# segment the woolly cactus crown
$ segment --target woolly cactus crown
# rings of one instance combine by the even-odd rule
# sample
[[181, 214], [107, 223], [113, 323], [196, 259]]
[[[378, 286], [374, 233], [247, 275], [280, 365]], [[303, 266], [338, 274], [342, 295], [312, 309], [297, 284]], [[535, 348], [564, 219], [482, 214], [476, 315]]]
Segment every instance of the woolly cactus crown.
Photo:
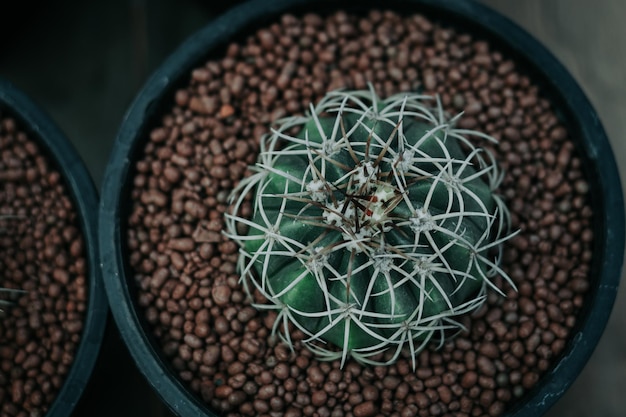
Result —
[[[240, 272], [248, 287], [250, 283], [270, 301], [257, 307], [278, 310], [275, 331], [279, 328], [285, 341], [291, 344], [290, 323], [306, 335], [305, 344], [322, 358], [346, 360], [349, 355], [362, 362], [380, 363], [380, 353], [389, 351], [386, 364], [396, 360], [405, 346], [413, 359], [432, 338], [442, 343], [447, 334], [462, 327], [457, 316], [476, 310], [484, 302], [488, 285], [501, 292], [491, 281], [498, 273], [513, 285], [491, 256], [508, 234], [508, 211], [494, 191], [502, 178], [490, 153], [473, 145], [466, 137], [473, 136], [493, 141], [485, 134], [453, 127], [456, 119], [446, 120], [438, 99], [433, 109], [433, 97], [414, 94], [400, 94], [383, 101], [371, 90], [330, 92], [306, 117], [286, 118], [274, 132], [262, 140], [260, 155], [252, 176], [241, 182], [234, 193], [233, 214], [227, 216], [228, 235], [241, 245]], [[254, 216], [248, 220], [237, 215], [246, 194], [253, 193]], [[288, 133], [300, 130], [294, 137]]]

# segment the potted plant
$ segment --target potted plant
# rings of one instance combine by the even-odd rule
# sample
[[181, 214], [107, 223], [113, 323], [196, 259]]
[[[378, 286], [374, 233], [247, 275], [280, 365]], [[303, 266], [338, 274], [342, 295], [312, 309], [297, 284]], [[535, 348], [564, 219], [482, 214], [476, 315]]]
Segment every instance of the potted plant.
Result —
[[21, 92], [8, 82], [0, 79], [0, 145], [2, 153], [0, 186], [2, 222], [0, 257], [2, 268], [0, 287], [9, 288], [12, 296], [3, 298], [3, 314], [0, 322], [0, 415], [70, 416], [89, 378], [97, 357], [104, 331], [107, 309], [98, 262], [95, 216], [97, 195], [87, 171], [69, 142], [47, 116]]
[[[480, 132], [455, 128], [455, 120], [447, 120], [443, 110], [428, 96], [405, 92], [382, 101], [370, 84], [369, 91], [330, 91], [306, 117], [291, 117], [279, 122], [272, 134], [261, 138], [261, 152], [253, 175], [242, 180], [233, 192], [233, 210], [225, 214], [228, 237], [241, 245], [238, 270], [247, 293], [259, 292], [267, 302], [256, 305], [260, 309], [274, 309], [278, 314], [272, 330], [283, 329], [281, 336], [293, 351], [291, 332], [300, 331], [306, 334], [303, 344], [325, 360], [341, 359], [340, 368], [351, 358], [365, 364], [390, 365], [400, 357], [404, 348], [409, 351], [413, 371], [429, 340], [436, 339], [443, 346], [449, 333], [464, 328], [459, 318], [481, 308], [497, 274], [516, 287], [488, 252], [513, 236], [508, 233], [510, 215], [501, 198], [495, 192], [502, 178], [493, 155], [471, 143], [469, 136], [485, 137]], [[295, 129], [301, 130], [295, 137], [285, 132]]]
[[[457, 1], [374, 2], [312, 2], [305, 0], [245, 3], [209, 25], [186, 43], [153, 75], [126, 114], [103, 183], [100, 210], [101, 259], [111, 308], [125, 341], [141, 370], [178, 415], [538, 415], [548, 410], [583, 367], [604, 327], [615, 296], [624, 244], [622, 194], [608, 141], [587, 99], [565, 69], [540, 45], [512, 23], [479, 4]], [[480, 305], [472, 314], [453, 316], [410, 334], [394, 319], [422, 313], [396, 289], [415, 275], [394, 263], [398, 258], [374, 253], [383, 246], [379, 243], [367, 245], [374, 259], [394, 258], [393, 268], [399, 274], [388, 281], [368, 281], [376, 260], [366, 260], [358, 250], [359, 244], [387, 229], [409, 236], [414, 215], [430, 200], [404, 200], [397, 133], [415, 121], [397, 117], [400, 111], [396, 106], [395, 125], [381, 134], [365, 120], [397, 98], [396, 103], [428, 95], [430, 105], [420, 105], [438, 122], [415, 136], [405, 135], [420, 159], [404, 190], [423, 182], [437, 195], [441, 166], [474, 166], [470, 179], [492, 164], [505, 173], [480, 182], [473, 193], [502, 195], [503, 205], [495, 197], [460, 199], [454, 204], [475, 205], [469, 211], [484, 219], [499, 219], [473, 232], [460, 219], [448, 227], [426, 222], [451, 240], [416, 241], [417, 253], [429, 243], [446, 254], [457, 242], [466, 242], [453, 262], [445, 254], [437, 258], [447, 271], [460, 271], [461, 289], [427, 289], [426, 293], [448, 295], [425, 316]], [[320, 155], [303, 144], [322, 143], [321, 137], [345, 138], [352, 128], [363, 131], [345, 151], [356, 165], [334, 179], [322, 181]], [[355, 311], [338, 309], [339, 294], [315, 274], [315, 264], [334, 272], [323, 276], [347, 288], [346, 278], [359, 276], [358, 304], [385, 296], [387, 308]], [[442, 153], [419, 155], [418, 141], [444, 125], [472, 137], [462, 142], [464, 152], [426, 144]], [[273, 220], [298, 219], [299, 231], [289, 236]], [[481, 237], [495, 226], [508, 224], [490, 244]], [[401, 222], [392, 226], [370, 218], [391, 213]], [[455, 338], [440, 338], [457, 321], [464, 328]], [[482, 142], [485, 150], [473, 152], [477, 133], [498, 143]], [[287, 163], [280, 153], [308, 155], [306, 159]], [[352, 328], [336, 315], [364, 320]], [[268, 182], [246, 178], [265, 169]], [[339, 247], [351, 254], [328, 261]], [[340, 104], [329, 96], [354, 103], [339, 112]], [[363, 158], [373, 146], [371, 171]], [[242, 199], [228, 200], [237, 185]], [[468, 252], [483, 261], [473, 264], [467, 261]], [[362, 189], [357, 177], [374, 181]], [[333, 232], [314, 231], [322, 222]], [[339, 234], [340, 244], [323, 240]], [[503, 240], [500, 264], [495, 250]], [[431, 337], [443, 342], [421, 346]], [[399, 257], [407, 255], [396, 247], [391, 251]], [[378, 343], [363, 345], [358, 340], [371, 339]], [[364, 104], [360, 117], [353, 110]]]

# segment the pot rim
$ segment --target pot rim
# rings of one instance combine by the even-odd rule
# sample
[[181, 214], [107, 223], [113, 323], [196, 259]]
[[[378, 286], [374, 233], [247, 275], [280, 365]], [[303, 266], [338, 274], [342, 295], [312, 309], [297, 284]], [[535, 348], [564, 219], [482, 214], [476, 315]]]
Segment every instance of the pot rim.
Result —
[[97, 234], [97, 218], [98, 196], [95, 186], [83, 162], [71, 143], [48, 115], [24, 93], [7, 80], [0, 79], [0, 107], [9, 115], [15, 119], [22, 130], [27, 132], [30, 138], [37, 142], [42, 152], [48, 155], [50, 161], [62, 176], [68, 192], [75, 206], [84, 241], [85, 255], [88, 261], [88, 299], [81, 338], [70, 369], [65, 378], [62, 386], [47, 412], [45, 417], [66, 417], [71, 415], [89, 381], [97, 359], [104, 335], [107, 320], [108, 308], [100, 267]]
[[[499, 47], [513, 58], [522, 60], [525, 69], [547, 89], [549, 97], [572, 132], [590, 183], [591, 200], [594, 205], [594, 255], [591, 278], [594, 282], [586, 299], [586, 307], [579, 314], [577, 326], [573, 329], [564, 351], [534, 387], [508, 410], [507, 416], [537, 416], [546, 412], [568, 388], [581, 371], [591, 355], [606, 325], [617, 293], [624, 253], [624, 201], [617, 167], [608, 139], [597, 114], [577, 83], [561, 63], [535, 38], [509, 19], [486, 6], [473, 1], [441, 0], [387, 0], [382, 8], [396, 10], [409, 9], [414, 12], [445, 17], [451, 23], [473, 31]], [[131, 162], [148, 135], [151, 123], [167, 103], [172, 103], [174, 89], [188, 78], [191, 70], [225, 47], [231, 39], [250, 33], [260, 24], [276, 18], [285, 12], [300, 12], [311, 6], [315, 11], [345, 8], [363, 9], [376, 3], [370, 0], [345, 0], [339, 3], [331, 0], [253, 0], [235, 7], [209, 23], [186, 40], [153, 74], [140, 91], [124, 117], [103, 179], [99, 221], [101, 259], [108, 259], [103, 265], [103, 274], [112, 312], [121, 334], [141, 372], [169, 407], [179, 415], [216, 415], [181, 383], [161, 356], [151, 335], [147, 332], [129, 287], [132, 283], [125, 258], [124, 211], [128, 202], [129, 179], [133, 169]]]

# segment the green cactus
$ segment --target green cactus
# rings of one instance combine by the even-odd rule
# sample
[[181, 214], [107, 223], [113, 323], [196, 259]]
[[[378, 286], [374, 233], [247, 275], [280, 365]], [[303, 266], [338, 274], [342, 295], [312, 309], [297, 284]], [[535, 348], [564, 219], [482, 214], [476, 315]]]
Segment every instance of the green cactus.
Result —
[[[4, 316], [7, 308], [13, 304], [11, 300], [17, 296], [17, 295], [25, 293], [23, 290], [15, 289], [0, 287], [0, 318]], [[10, 215], [0, 215], [0, 221], [4, 220], [11, 219], [21, 218], [22, 217]], [[0, 234], [4, 233], [4, 229], [0, 226]]]
[[11, 301], [4, 298], [4, 297], [10, 297], [14, 297], [17, 294], [23, 293], [23, 291], [18, 290], [14, 289], [4, 288], [0, 288], [0, 297], [3, 297], [3, 298], [0, 298], [0, 317], [1, 317], [5, 314], [6, 308], [7, 308], [12, 305]]
[[[488, 151], [474, 146], [466, 137], [473, 136], [491, 140], [487, 135], [454, 127], [455, 119], [446, 121], [438, 99], [433, 110], [431, 97], [415, 94], [401, 94], [381, 101], [370, 87], [369, 91], [330, 92], [306, 117], [290, 117], [262, 141], [262, 149], [253, 175], [239, 184], [233, 195], [233, 214], [227, 216], [228, 235], [242, 246], [239, 265], [241, 276], [270, 301], [257, 307], [278, 310], [275, 328], [282, 327], [282, 338], [290, 344], [289, 323], [306, 334], [305, 344], [322, 358], [346, 360], [349, 355], [362, 362], [379, 363], [380, 353], [392, 350], [385, 363], [394, 363], [405, 346], [414, 358], [432, 338], [442, 342], [445, 336], [462, 327], [457, 316], [476, 310], [485, 300], [487, 285], [497, 290], [492, 279], [498, 274], [514, 285], [490, 255], [508, 237], [508, 211], [494, 191], [502, 177]], [[236, 215], [248, 193], [253, 193], [254, 214], [251, 220]], [[294, 137], [288, 133], [300, 130]]]

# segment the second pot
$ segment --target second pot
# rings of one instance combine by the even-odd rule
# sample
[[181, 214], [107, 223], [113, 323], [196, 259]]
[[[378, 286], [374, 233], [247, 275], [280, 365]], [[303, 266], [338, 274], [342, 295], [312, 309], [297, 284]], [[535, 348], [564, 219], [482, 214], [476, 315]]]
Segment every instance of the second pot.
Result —
[[[13, 304], [6, 307], [6, 316], [0, 319], [12, 322], [0, 332], [2, 357], [0, 414], [57, 417], [70, 417], [91, 376], [103, 338], [108, 308], [101, 278], [97, 244], [97, 193], [87, 169], [69, 141], [49, 117], [21, 91], [5, 80], [0, 80], [0, 121], [8, 124], [0, 127], [3, 148], [2, 175], [3, 214], [8, 216], [2, 223], [12, 235], [3, 238], [2, 258], [4, 268], [11, 267], [12, 287], [25, 292], [14, 297]], [[0, 286], [5, 282], [9, 271], [3, 271]]]

